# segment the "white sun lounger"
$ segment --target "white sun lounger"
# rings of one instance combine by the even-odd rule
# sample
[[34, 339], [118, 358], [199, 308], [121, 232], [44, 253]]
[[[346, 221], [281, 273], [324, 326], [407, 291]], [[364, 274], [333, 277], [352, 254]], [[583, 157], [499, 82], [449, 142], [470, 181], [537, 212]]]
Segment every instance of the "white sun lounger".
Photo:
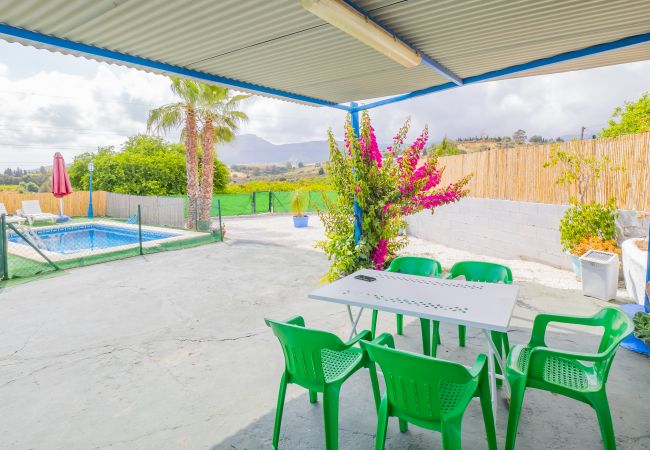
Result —
[[44, 220], [50, 220], [54, 223], [56, 220], [57, 216], [50, 213], [46, 213], [42, 212], [39, 201], [37, 200], [23, 200], [22, 203], [22, 209], [18, 211], [19, 215], [25, 218], [29, 221], [30, 225], [35, 221]]
[[6, 218], [6, 223], [21, 223], [25, 222], [26, 219], [22, 217], [9, 215], [4, 204], [5, 203], [0, 203], [0, 215], [5, 214]]

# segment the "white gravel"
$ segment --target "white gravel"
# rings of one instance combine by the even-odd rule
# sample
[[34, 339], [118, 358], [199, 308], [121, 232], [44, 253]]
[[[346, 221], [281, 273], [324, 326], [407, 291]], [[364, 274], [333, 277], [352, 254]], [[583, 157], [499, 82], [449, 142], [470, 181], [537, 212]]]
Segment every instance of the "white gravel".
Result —
[[[408, 247], [401, 252], [403, 254], [429, 256], [440, 261], [444, 270], [448, 270], [456, 261], [467, 260], [488, 261], [506, 265], [511, 268], [515, 281], [526, 282], [532, 282], [545, 286], [560, 289], [581, 290], [581, 284], [576, 278], [573, 272], [536, 262], [513, 259], [502, 259], [453, 248], [410, 236]], [[314, 243], [324, 238], [324, 227], [317, 215], [310, 216], [309, 227], [300, 229], [294, 228], [291, 215], [256, 215], [258, 216], [232, 217], [223, 219], [227, 229], [227, 238], [248, 241], [259, 241], [284, 246], [320, 251], [314, 248]], [[629, 301], [629, 296], [623, 286], [619, 286], [618, 295], [618, 300]]]

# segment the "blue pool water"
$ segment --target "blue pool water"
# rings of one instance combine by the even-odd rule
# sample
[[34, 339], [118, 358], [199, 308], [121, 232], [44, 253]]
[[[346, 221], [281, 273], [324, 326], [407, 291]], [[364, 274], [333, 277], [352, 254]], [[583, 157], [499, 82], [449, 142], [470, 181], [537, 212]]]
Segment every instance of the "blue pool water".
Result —
[[[73, 225], [51, 229], [35, 230], [46, 250], [52, 252], [62, 254], [70, 254], [85, 251], [137, 244], [138, 240], [138, 230], [97, 224], [85, 224], [83, 225]], [[163, 239], [179, 235], [174, 233], [143, 231], [142, 236], [143, 242]], [[20, 244], [29, 245], [15, 233], [8, 233], [8, 240]]]

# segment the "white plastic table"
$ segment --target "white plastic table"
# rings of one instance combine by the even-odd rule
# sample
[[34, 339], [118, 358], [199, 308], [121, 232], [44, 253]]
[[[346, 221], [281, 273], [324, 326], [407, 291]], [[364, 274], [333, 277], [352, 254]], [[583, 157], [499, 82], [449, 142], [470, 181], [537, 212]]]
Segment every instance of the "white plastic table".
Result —
[[[464, 325], [482, 329], [488, 344], [488, 361], [493, 409], [496, 417], [497, 404], [496, 397], [496, 377], [503, 379], [508, 395], [510, 390], [507, 381], [503, 375], [497, 375], [494, 365], [495, 358], [501, 369], [502, 374], [505, 374], [505, 358], [500, 357], [489, 331], [507, 332], [517, 297], [518, 287], [513, 285], [473, 282], [425, 277], [364, 269], [331, 283], [309, 294], [309, 298], [346, 305], [352, 327], [351, 337], [357, 333], [356, 328], [365, 308], [373, 309], [454, 324]], [[372, 282], [360, 280], [359, 276], [375, 278]], [[352, 312], [352, 306], [360, 309], [355, 317]]]

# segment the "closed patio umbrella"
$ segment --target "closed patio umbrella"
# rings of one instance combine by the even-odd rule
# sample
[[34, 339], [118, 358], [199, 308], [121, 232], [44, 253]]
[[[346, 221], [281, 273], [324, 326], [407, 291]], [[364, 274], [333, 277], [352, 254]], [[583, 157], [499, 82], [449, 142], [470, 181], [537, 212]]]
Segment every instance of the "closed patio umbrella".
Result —
[[52, 193], [55, 197], [60, 199], [60, 216], [56, 221], [63, 222], [69, 220], [69, 217], [64, 215], [63, 198], [64, 197], [72, 193], [71, 185], [63, 157], [60, 152], [55, 152], [52, 172], [52, 178], [51, 189]]

